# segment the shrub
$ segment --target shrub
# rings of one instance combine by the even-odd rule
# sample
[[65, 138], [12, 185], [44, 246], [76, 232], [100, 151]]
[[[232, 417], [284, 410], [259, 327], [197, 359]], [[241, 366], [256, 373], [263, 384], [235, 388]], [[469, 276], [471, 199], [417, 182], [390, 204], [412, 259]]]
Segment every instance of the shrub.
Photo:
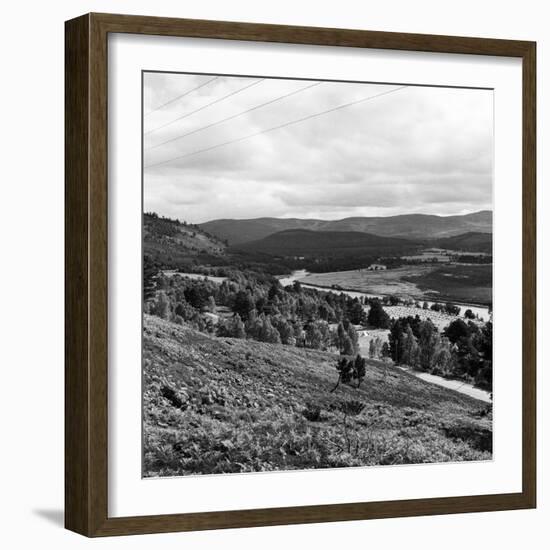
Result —
[[317, 405], [310, 402], [306, 402], [306, 408], [302, 411], [302, 415], [308, 420], [313, 422], [321, 420], [321, 407]]
[[182, 394], [178, 392], [173, 388], [167, 385], [163, 385], [160, 390], [160, 394], [170, 402], [172, 406], [184, 410], [187, 408], [187, 403], [183, 399]]
[[359, 450], [360, 440], [357, 431], [357, 427], [355, 430], [355, 447], [353, 444], [353, 440], [349, 431], [350, 427], [347, 421], [348, 417], [356, 417], [362, 412], [365, 407], [365, 404], [357, 400], [347, 400], [340, 403], [340, 409], [343, 414], [342, 427], [346, 444], [347, 452], [352, 455], [357, 454]]

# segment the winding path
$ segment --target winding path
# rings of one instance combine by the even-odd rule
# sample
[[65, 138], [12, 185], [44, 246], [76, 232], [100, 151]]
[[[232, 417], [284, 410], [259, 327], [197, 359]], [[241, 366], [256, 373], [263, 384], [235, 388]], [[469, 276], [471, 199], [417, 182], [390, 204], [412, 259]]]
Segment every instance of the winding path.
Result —
[[397, 368], [425, 381], [437, 385], [450, 389], [484, 402], [491, 403], [490, 393], [484, 390], [479, 389], [468, 383], [457, 380], [448, 379], [428, 373], [415, 371], [409, 367], [397, 366]]

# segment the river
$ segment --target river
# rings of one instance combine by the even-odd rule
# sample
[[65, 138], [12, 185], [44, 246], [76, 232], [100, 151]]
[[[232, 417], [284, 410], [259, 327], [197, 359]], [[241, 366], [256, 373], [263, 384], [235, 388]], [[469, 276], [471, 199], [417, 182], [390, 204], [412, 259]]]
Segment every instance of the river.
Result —
[[[338, 294], [343, 293], [353, 298], [383, 298], [383, 295], [370, 294], [359, 291], [343, 289], [334, 289], [308, 284], [301, 281], [311, 273], [305, 270], [297, 270], [292, 272], [289, 276], [283, 277], [279, 279], [280, 283], [283, 287], [292, 284], [296, 281], [300, 282], [301, 286], [305, 288], [309, 288], [317, 290], [322, 290]], [[461, 308], [462, 313], [467, 309], [471, 309], [473, 313], [486, 323], [490, 318], [489, 308], [483, 306], [466, 304], [458, 304]], [[435, 303], [435, 302], [422, 299], [422, 302], [426, 301], [429, 307]], [[417, 309], [413, 307], [412, 309]]]

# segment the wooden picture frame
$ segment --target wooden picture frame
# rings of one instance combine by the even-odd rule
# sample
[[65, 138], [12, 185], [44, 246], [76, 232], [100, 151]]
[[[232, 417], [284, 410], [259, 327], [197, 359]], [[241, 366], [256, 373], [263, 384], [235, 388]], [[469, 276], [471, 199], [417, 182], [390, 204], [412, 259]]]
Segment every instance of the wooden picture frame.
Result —
[[[102, 14], [88, 14], [66, 22], [65, 34], [66, 122], [65, 199], [66, 272], [65, 443], [65, 528], [89, 536], [102, 536], [324, 522], [534, 508], [536, 504], [536, 304], [536, 79], [536, 46], [534, 42], [382, 32]], [[107, 309], [108, 286], [107, 145], [107, 38], [109, 33], [122, 33], [316, 45], [322, 45], [511, 57], [521, 58], [523, 66], [523, 339], [522, 391], [523, 403], [522, 491], [518, 493], [326, 505], [132, 517], [109, 517], [108, 512]]]

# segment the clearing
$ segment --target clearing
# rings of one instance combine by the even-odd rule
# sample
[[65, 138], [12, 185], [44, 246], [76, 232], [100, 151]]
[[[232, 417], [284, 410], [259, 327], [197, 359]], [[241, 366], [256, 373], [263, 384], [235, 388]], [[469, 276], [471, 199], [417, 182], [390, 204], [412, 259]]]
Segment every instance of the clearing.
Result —
[[406, 281], [417, 286], [425, 292], [427, 297], [431, 297], [442, 301], [451, 300], [462, 302], [487, 305], [492, 303], [492, 264], [471, 265], [467, 264], [459, 264], [457, 265], [446, 265], [422, 274], [415, 275], [411, 274], [406, 276]]
[[310, 273], [299, 282], [330, 288], [334, 286], [376, 295], [391, 295], [403, 298], [411, 298], [421, 300], [426, 294], [415, 284], [404, 279], [408, 277], [421, 277], [431, 272], [434, 268], [433, 266], [417, 265], [413, 265], [398, 268], [376, 271], [369, 271], [365, 269], [322, 273]]

